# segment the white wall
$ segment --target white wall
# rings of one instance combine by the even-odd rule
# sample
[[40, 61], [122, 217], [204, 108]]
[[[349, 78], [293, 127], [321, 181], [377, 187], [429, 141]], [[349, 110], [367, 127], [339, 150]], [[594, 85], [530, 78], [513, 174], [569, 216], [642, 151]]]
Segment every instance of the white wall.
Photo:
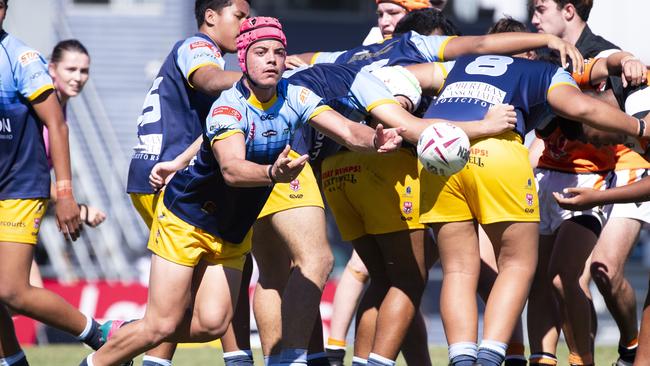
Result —
[[647, 33], [647, 17], [650, 12], [650, 1], [628, 0], [595, 0], [594, 5], [588, 23], [594, 32], [604, 37], [617, 45], [623, 49], [633, 53], [643, 60], [646, 64], [650, 64], [650, 48], [645, 37]]
[[7, 16], [3, 26], [5, 30], [40, 52], [47, 58], [50, 54], [55, 42], [52, 23], [55, 17], [55, 1], [51, 0], [10, 0]]

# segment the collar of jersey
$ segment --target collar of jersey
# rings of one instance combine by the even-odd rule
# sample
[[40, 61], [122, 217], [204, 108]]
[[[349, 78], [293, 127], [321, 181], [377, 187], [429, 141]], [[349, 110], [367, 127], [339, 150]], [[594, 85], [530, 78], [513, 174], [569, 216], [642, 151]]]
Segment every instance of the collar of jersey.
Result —
[[258, 100], [254, 93], [250, 93], [249, 97], [247, 98], [247, 102], [254, 107], [258, 108], [259, 109], [265, 110], [265, 111], [271, 108], [276, 102], [278, 98], [277, 93], [277, 91], [270, 100], [266, 102], [262, 102]]

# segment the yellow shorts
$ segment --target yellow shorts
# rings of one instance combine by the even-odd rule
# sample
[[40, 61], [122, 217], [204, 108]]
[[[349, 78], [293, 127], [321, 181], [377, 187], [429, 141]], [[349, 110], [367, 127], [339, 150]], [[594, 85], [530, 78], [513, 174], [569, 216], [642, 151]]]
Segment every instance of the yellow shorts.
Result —
[[343, 239], [349, 241], [367, 234], [376, 235], [408, 230], [422, 229], [426, 226], [419, 223], [419, 185], [417, 159], [409, 149], [401, 149], [392, 154], [365, 154], [345, 151], [325, 159], [322, 166], [322, 187]]
[[47, 207], [48, 199], [41, 198], [39, 199], [14, 199], [0, 200], [0, 242], [6, 242], [32, 244], [36, 244], [41, 221]]
[[236, 244], [228, 242], [188, 223], [179, 218], [165, 207], [161, 196], [160, 204], [156, 208], [156, 214], [154, 218], [148, 244], [148, 248], [157, 255], [167, 260], [181, 265], [193, 267], [203, 260], [209, 263], [239, 270], [243, 269], [246, 254], [250, 252], [251, 248], [252, 228], [247, 234], [241, 244]]
[[[310, 165], [307, 163], [304, 168], [296, 179], [289, 183], [276, 183], [266, 203], [257, 219], [279, 212], [294, 208], [310, 206], [315, 206], [324, 208], [324, 204], [316, 178]], [[295, 158], [300, 156], [297, 152], [290, 151], [289, 157]]]
[[464, 169], [450, 177], [434, 175], [422, 169], [420, 175], [422, 187], [420, 223], [438, 223], [464, 221], [476, 219], [481, 224], [512, 221], [517, 222], [539, 222], [539, 205], [533, 172], [528, 159], [528, 151], [521, 141], [521, 137], [512, 131], [499, 136], [475, 140], [471, 143], [469, 163]]
[[129, 193], [133, 205], [142, 218], [149, 229], [151, 229], [153, 218], [154, 213], [158, 202], [159, 194], [151, 194], [133, 193]]

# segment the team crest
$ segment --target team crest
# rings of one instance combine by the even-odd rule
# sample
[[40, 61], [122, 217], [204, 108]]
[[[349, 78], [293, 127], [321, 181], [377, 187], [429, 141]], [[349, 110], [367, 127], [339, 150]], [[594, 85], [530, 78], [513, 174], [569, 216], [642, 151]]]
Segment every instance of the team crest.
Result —
[[38, 229], [40, 226], [41, 219], [39, 218], [35, 218], [34, 221], [34, 229]]
[[411, 214], [412, 212], [413, 207], [413, 203], [409, 201], [405, 201], [403, 205], [403, 212], [406, 214]]
[[299, 179], [294, 179], [289, 183], [290, 185], [290, 189], [296, 192], [301, 189]]
[[526, 199], [528, 206], [533, 206], [534, 201], [532, 200], [534, 200], [534, 196], [531, 194], [526, 194]]

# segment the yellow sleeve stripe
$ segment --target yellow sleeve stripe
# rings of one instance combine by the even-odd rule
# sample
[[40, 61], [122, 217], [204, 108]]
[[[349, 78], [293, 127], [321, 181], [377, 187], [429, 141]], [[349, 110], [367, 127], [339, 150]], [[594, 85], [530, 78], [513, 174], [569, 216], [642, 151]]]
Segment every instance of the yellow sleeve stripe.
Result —
[[554, 84], [548, 89], [547, 93], [547, 97], [551, 92], [552, 90], [559, 86], [565, 85], [573, 87], [579, 90], [581, 89], [574, 83], [568, 82], [559, 82]]
[[368, 106], [366, 108], [367, 112], [370, 112], [375, 108], [381, 105], [388, 104], [395, 104], [399, 105], [399, 104], [396, 100], [392, 99], [380, 99], [382, 100], [378, 100], [372, 103]]
[[309, 115], [308, 121], [314, 118], [323, 112], [333, 110], [330, 106], [326, 105], [321, 105], [314, 110], [310, 116]]
[[446, 47], [450, 40], [457, 37], [458, 36], [450, 36], [442, 42], [438, 51], [438, 60], [442, 62], [444, 62], [444, 52]]
[[443, 63], [439, 62], [434, 64], [436, 67], [440, 67], [441, 71], [442, 71], [444, 80], [443, 81], [441, 84], [440, 88], [436, 91], [436, 94], [440, 94], [446, 83], [446, 79], [448, 75], [448, 71], [444, 65]]
[[194, 88], [194, 86], [190, 81], [191, 77], [195, 71], [196, 71], [200, 68], [206, 66], [216, 66], [219, 70], [223, 70], [221, 66], [217, 63], [213, 62], [207, 62], [195, 66], [191, 69], [190, 70], [187, 77], [187, 81], [190, 86], [190, 87]]
[[49, 90], [54, 89], [54, 86], [51, 84], [46, 84], [37, 90], [33, 93], [27, 98], [29, 102], [31, 102], [38, 98], [40, 96], [45, 92]]
[[312, 65], [315, 64], [318, 57], [321, 53], [322, 52], [318, 52], [314, 53], [314, 54], [310, 60], [310, 64]]
[[223, 140], [234, 135], [239, 133], [243, 135], [244, 133], [243, 131], [239, 130], [232, 130], [216, 136], [211, 140], [210, 145], [211, 145], [216, 141]]

